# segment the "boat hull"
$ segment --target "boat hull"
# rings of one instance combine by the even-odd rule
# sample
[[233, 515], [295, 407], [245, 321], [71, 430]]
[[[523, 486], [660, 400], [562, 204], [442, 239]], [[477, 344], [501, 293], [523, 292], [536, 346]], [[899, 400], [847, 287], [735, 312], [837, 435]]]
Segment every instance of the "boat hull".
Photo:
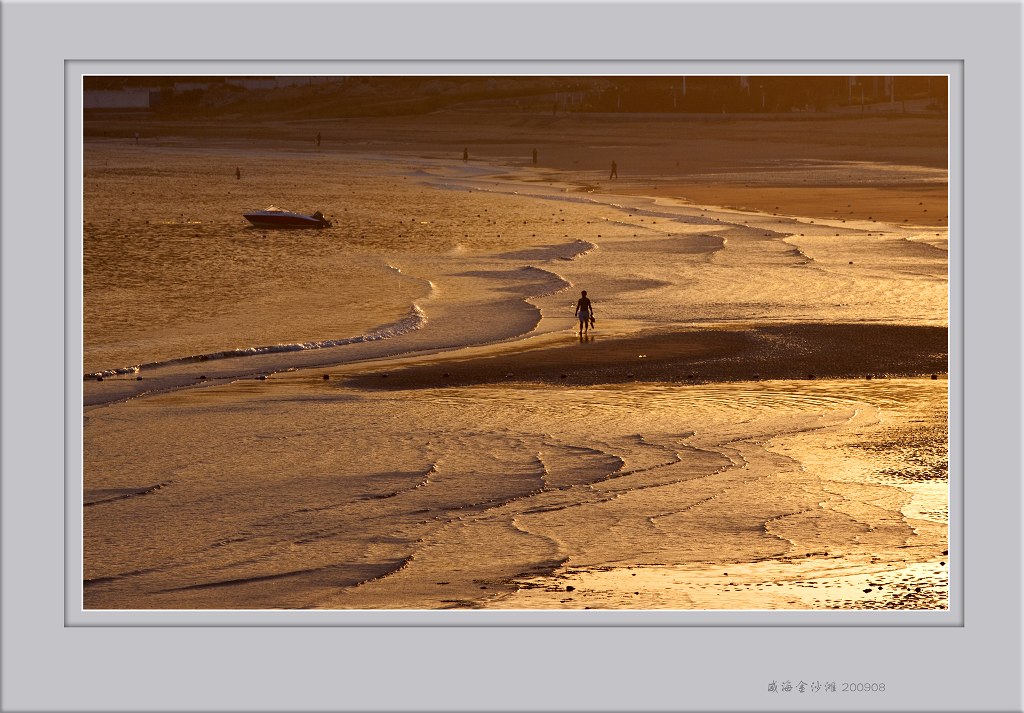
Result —
[[281, 211], [253, 211], [242, 215], [254, 226], [262, 228], [324, 228], [330, 226], [330, 222], [321, 216], [311, 216]]

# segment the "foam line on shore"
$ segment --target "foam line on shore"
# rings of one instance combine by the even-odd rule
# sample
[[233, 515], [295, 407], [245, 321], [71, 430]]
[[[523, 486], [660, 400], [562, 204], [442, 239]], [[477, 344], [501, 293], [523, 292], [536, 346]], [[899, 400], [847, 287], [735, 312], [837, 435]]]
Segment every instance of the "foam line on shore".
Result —
[[86, 380], [113, 376], [135, 374], [142, 370], [193, 363], [257, 355], [316, 350], [387, 339], [420, 329], [427, 324], [427, 317], [418, 304], [413, 304], [409, 316], [363, 335], [346, 338], [238, 348], [119, 368], [84, 374]]
[[171, 484], [170, 479], [150, 485], [134, 488], [126, 488], [104, 489], [91, 491], [87, 490], [83, 492], [83, 506], [87, 507], [101, 504], [119, 502], [128, 499], [148, 495], [156, 492]]
[[651, 196], [634, 196], [629, 204], [616, 202], [624, 197], [611, 194], [601, 194], [600, 199], [592, 194], [582, 195], [573, 195], [566, 193], [550, 193], [534, 191], [525, 192], [521, 189], [527, 186], [520, 178], [502, 176], [503, 182], [498, 183], [498, 187], [476, 185], [480, 179], [462, 179], [438, 176], [432, 176], [430, 180], [423, 181], [433, 187], [442, 189], [489, 193], [560, 202], [600, 206], [648, 217], [656, 217], [691, 225], [729, 225], [733, 224], [718, 218], [686, 214], [680, 211], [725, 211], [721, 208], [707, 208], [695, 205], [680, 204], [677, 211], [639, 207], [644, 201], [658, 207], [658, 198]]
[[558, 244], [503, 253], [495, 256], [502, 259], [536, 261], [545, 261], [558, 260], [571, 261], [588, 254], [598, 247], [595, 243], [581, 239], [577, 239], [571, 242]]

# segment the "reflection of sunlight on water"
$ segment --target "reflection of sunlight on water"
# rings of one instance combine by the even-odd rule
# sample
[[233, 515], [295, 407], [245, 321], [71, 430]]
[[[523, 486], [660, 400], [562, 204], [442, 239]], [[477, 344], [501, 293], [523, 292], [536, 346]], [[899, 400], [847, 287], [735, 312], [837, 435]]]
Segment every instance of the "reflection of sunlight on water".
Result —
[[948, 561], [936, 552], [934, 561], [913, 563], [881, 563], [841, 561], [772, 561], [750, 564], [720, 563], [716, 566], [628, 566], [564, 571], [554, 578], [525, 578], [517, 581], [518, 590], [488, 604], [493, 608], [528, 609], [652, 609], [699, 610], [806, 610], [949, 609]]
[[[694, 429], [696, 433], [680, 433], [681, 442], [711, 446], [731, 437], [735, 446], [750, 438], [797, 464], [802, 475], [791, 482], [823, 487], [818, 505], [827, 508], [804, 523], [802, 516], [782, 519], [768, 530], [794, 539], [791, 557], [771, 558], [761, 563], [735, 564], [724, 560], [710, 570], [700, 566], [644, 565], [574, 566], [572, 560], [554, 576], [517, 580], [520, 590], [491, 604], [505, 608], [832, 609], [931, 609], [948, 607], [948, 483], [945, 477], [926, 483], [895, 480], [888, 472], [901, 463], [912, 466], [921, 450], [864, 449], [860, 444], [910, 433], [917, 444], [933, 451], [937, 464], [946, 460], [946, 432], [932, 429], [922, 435], [916, 423], [923, 417], [940, 424], [945, 422], [946, 384], [908, 378], [876, 381], [782, 382], [677, 387], [652, 385], [592, 388], [554, 395], [553, 410], [579, 414], [570, 403], [578, 399], [597, 409], [587, 421], [604, 423], [618, 406], [628, 412], [642, 407], [651, 420], [665, 428]], [[843, 545], [849, 525], [842, 518], [865, 522], [873, 534], [858, 547], [859, 535]], [[915, 562], [903, 548], [911, 539], [928, 562]], [[748, 459], [757, 452], [744, 449], [745, 468], [765, 467]], [[777, 498], [785, 492], [784, 479], [766, 497]], [[841, 517], [832, 526], [824, 515], [831, 509]], [[789, 417], [805, 413], [810, 418], [795, 422]], [[624, 429], [635, 424], [622, 418]]]
[[[596, 409], [595, 414], [604, 411], [638, 411], [685, 418], [694, 417], [732, 420], [736, 415], [722, 411], [748, 411], [755, 415], [770, 412], [817, 412], [823, 409], [847, 408], [869, 403], [874, 407], [885, 408], [901, 405], [901, 380], [873, 380], [868, 387], [861, 381], [820, 380], [803, 382], [772, 381], [690, 385], [660, 384], [622, 384], [556, 389], [548, 385], [525, 385], [495, 394], [495, 404], [537, 402], [535, 407], [554, 416], [562, 409], [578, 408]], [[481, 386], [455, 391], [440, 391], [435, 394], [439, 402], [463, 402], [481, 397], [494, 387]], [[921, 380], [908, 380], [906, 388], [917, 390], [933, 388]]]
[[904, 514], [910, 519], [928, 521], [949, 525], [949, 489], [948, 482], [944, 481], [929, 483], [901, 483], [899, 486], [913, 494], [913, 499], [903, 509]]
[[[89, 587], [89, 603], [131, 600], [202, 607], [253, 601], [250, 589], [217, 584], [229, 580], [260, 581], [258, 599], [279, 606], [366, 608], [472, 606], [674, 608], [935, 607], [943, 572], [896, 576], [911, 562], [931, 567], [948, 547], [945, 522], [917, 518], [918, 511], [936, 507], [886, 473], [912, 461], [913, 451], [865, 449], [878, 438], [943, 446], [938, 430], [913, 431], [914, 419], [945, 420], [945, 382], [922, 380], [775, 382], [686, 386], [624, 385], [581, 389], [527, 385], [360, 392], [299, 372], [291, 376], [157, 396], [90, 411], [85, 473], [90, 491], [168, 483], [155, 494], [88, 508], [87, 553], [102, 544], [102, 557], [88, 559], [88, 578], [115, 577]], [[332, 568], [340, 563], [388, 575], [356, 586]], [[853, 597], [865, 577], [885, 577], [881, 588]], [[145, 571], [153, 552], [167, 552], [165, 569]], [[182, 579], [213, 585], [168, 594]]]

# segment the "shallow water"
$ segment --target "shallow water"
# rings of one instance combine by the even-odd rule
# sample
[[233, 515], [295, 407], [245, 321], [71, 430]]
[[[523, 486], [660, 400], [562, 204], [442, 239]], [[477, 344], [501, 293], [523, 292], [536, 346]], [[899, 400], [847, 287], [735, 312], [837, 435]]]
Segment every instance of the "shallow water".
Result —
[[[914, 456], [881, 447], [880, 434], [914, 434], [911, 417], [945, 421], [946, 383], [929, 379], [728, 384], [709, 386], [628, 385], [583, 389], [547, 386], [475, 387], [397, 392], [357, 392], [298, 373], [292, 376], [156, 397], [90, 410], [86, 422], [86, 607], [158, 608], [409, 608], [525, 605], [513, 595], [537, 578], [628, 567], [684, 567], [696, 572], [730, 563], [805, 561], [805, 577], [823, 576], [841, 560], [897, 564], [932, 560], [946, 549], [946, 511], [928, 513], [892, 471], [916, 468]], [[945, 433], [933, 429], [926, 441], [937, 464], [945, 458]], [[687, 597], [665, 591], [661, 603], [687, 609]], [[946, 488], [943, 471], [932, 482]]]
[[[571, 329], [577, 290], [589, 290], [602, 335], [727, 323], [846, 322], [947, 325], [948, 266], [944, 230], [768, 216], [653, 199], [588, 193], [531, 172], [428, 159], [176, 144], [142, 147], [93, 140], [85, 144], [84, 281], [84, 373], [108, 376], [84, 383], [84, 560], [86, 608], [425, 608], [468, 607], [875, 608], [872, 599], [846, 596], [856, 577], [934, 567], [948, 546], [947, 382], [931, 379], [566, 387], [530, 385], [368, 392], [345, 387], [312, 369], [255, 381], [253, 375], [495, 343]], [[240, 213], [272, 203], [299, 211], [323, 210], [335, 223], [324, 231], [267, 231], [248, 227]], [[727, 562], [750, 568], [741, 592], [717, 602], [696, 586]], [[679, 588], [657, 586], [657, 596], [632, 600], [619, 580], [645, 569], [676, 576]], [[756, 596], [774, 568], [800, 559], [800, 579], [788, 597]], [[927, 595], [891, 600], [908, 608], [943, 608], [949, 580], [936, 575]], [[806, 581], [830, 582], [842, 578], [842, 595], [802, 596]], [[568, 603], [563, 584], [589, 577]], [[170, 390], [196, 384], [201, 372], [214, 387]], [[838, 564], [865, 565], [847, 577]]]
[[[945, 325], [948, 303], [947, 250], [921, 241], [926, 231], [907, 227], [815, 222], [682, 205], [675, 202], [580, 193], [560, 184], [515, 181], [480, 166], [465, 167], [439, 161], [304, 152], [162, 146], [146, 148], [94, 140], [85, 144], [84, 259], [84, 374], [99, 373], [193, 357], [281, 346], [315, 348], [405, 335], [444, 315], [432, 329], [440, 345], [473, 344], [571, 325], [576, 288], [589, 289], [598, 316], [630, 331], [641, 326], [674, 326], [716, 321], [865, 321]], [[326, 230], [279, 231], [250, 228], [240, 213], [272, 203], [298, 211], [323, 210], [335, 223]], [[323, 355], [322, 364], [347, 360], [345, 349]], [[517, 178], [537, 178], [526, 168]]]

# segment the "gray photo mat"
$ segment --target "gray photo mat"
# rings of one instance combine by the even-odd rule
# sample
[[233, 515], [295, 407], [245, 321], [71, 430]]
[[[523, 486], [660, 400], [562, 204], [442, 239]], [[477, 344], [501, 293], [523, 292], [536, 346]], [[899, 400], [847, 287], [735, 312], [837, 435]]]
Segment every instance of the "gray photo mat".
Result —
[[[76, 2], [3, 4], [2, 298], [3, 318], [2, 657], [0, 707], [6, 710], [1021, 710], [1020, 344], [1021, 46], [1020, 4], [918, 3], [890, 6], [829, 3], [525, 4], [133, 4]], [[601, 618], [573, 619], [574, 612], [473, 612], [90, 612], [81, 611], [81, 173], [80, 75], [84, 73], [263, 74], [396, 74], [495, 73], [496, 62], [508, 74], [915, 73], [950, 73], [950, 366], [951, 610], [942, 612], [772, 612], [585, 612]], [[885, 693], [836, 694], [829, 698], [767, 693], [768, 682], [785, 679], [887, 683]]]

